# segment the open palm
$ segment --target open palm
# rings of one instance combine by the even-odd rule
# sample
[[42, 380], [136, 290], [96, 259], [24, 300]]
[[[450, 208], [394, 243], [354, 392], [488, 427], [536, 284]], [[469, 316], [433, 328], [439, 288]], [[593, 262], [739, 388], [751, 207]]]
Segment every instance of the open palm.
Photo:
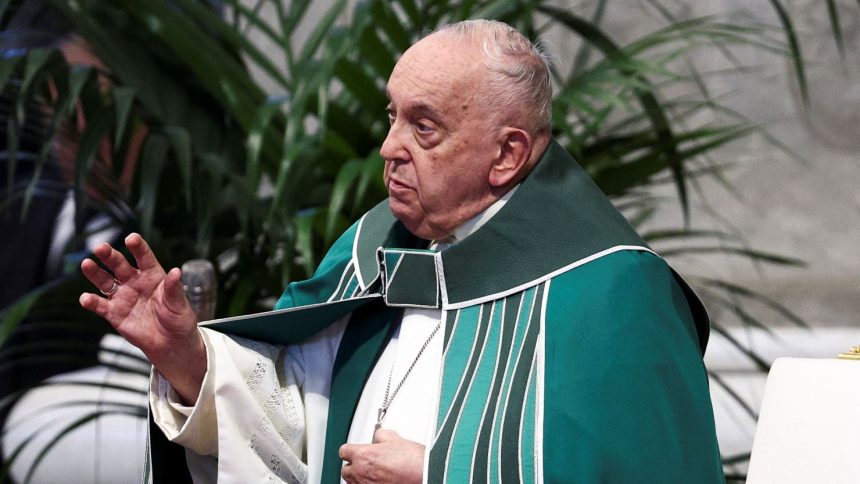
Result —
[[[197, 382], [205, 371], [206, 357], [202, 339], [197, 330], [197, 319], [184, 294], [180, 280], [181, 272], [177, 267], [166, 273], [141, 235], [131, 234], [125, 240], [126, 245], [135, 259], [137, 268], [131, 265], [122, 254], [108, 244], [99, 245], [93, 252], [110, 272], [99, 267], [94, 260], [87, 259], [80, 265], [84, 274], [106, 297], [86, 292], [79, 297], [81, 306], [103, 317], [128, 341], [142, 350], [153, 364], [168, 378], [183, 398], [193, 400], [199, 389]], [[191, 386], [185, 384], [190, 376]]]

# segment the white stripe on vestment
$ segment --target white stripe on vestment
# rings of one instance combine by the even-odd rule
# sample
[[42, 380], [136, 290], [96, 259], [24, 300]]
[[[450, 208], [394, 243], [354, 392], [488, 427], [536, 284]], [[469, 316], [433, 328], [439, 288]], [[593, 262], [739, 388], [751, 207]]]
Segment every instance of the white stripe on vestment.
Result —
[[[405, 253], [400, 253], [395, 264], [393, 269], [390, 272], [387, 278], [387, 285], [390, 286], [405, 256]], [[387, 267], [387, 260], [385, 263]], [[385, 257], [385, 255], [382, 256]]]
[[[358, 285], [356, 280], [356, 286], [348, 298], [353, 298], [357, 296], [362, 289], [361, 288], [359, 284]], [[351, 284], [352, 279], [351, 277], [350, 282]]]
[[[513, 359], [513, 366], [511, 370], [510, 379], [507, 386], [510, 386], [514, 376], [516, 367], [521, 357], [524, 348], [535, 307], [535, 300], [537, 292], [537, 287], [530, 298], [532, 299], [528, 317], [525, 321], [526, 326], [523, 330], [523, 334], [521, 343], [516, 355]], [[504, 400], [500, 420], [502, 423], [500, 427], [500, 434], [504, 429], [504, 420], [506, 415], [511, 394], [509, 387], [508, 392]], [[503, 440], [500, 437], [497, 451], [500, 465], [497, 470], [498, 479], [501, 483], [502, 477], [501, 471], [502, 445]], [[518, 309], [517, 327], [515, 327], [515, 335], [522, 316]], [[523, 301], [526, 297], [522, 297], [520, 306], [521, 311]], [[509, 356], [509, 366], [511, 362]], [[493, 440], [491, 435], [491, 445]]]
[[[450, 460], [451, 451], [454, 447], [454, 443], [461, 420], [462, 414], [462, 408], [467, 404], [473, 385], [475, 376], [478, 374], [480, 363], [483, 358], [487, 343], [489, 339], [489, 325], [492, 323], [493, 315], [495, 311], [495, 303], [491, 307], [488, 320], [487, 335], [484, 339], [481, 350], [478, 356], [475, 367], [473, 371], [463, 399], [463, 404], [460, 411], [457, 416], [455, 422], [451, 435], [451, 439], [448, 443], [448, 448], [446, 452], [445, 467], [443, 482], [448, 482], [449, 458]], [[468, 370], [468, 362], [472, 359], [470, 354], [470, 360], [467, 360], [466, 370]], [[478, 323], [478, 328], [480, 328], [481, 321], [479, 318]], [[477, 342], [477, 333], [475, 339]], [[456, 392], [454, 399], [456, 401]], [[453, 400], [452, 407], [453, 409]]]
[[444, 275], [444, 271], [441, 251], [437, 251], [434, 255], [434, 262], [436, 270], [437, 286], [437, 301], [439, 301], [443, 308], [447, 305], [448, 300], [446, 283]]
[[532, 371], [534, 367], [534, 356], [533, 354], [532, 364], [529, 368], [527, 381], [524, 396], [520, 413], [522, 417], [519, 423], [517, 455], [518, 463], [519, 481], [524, 482], [522, 459], [523, 449], [523, 445], [522, 434], [524, 426], [523, 424], [523, 420], [528, 417], [526, 413], [526, 409], [529, 399], [529, 389], [533, 380], [534, 372]]
[[366, 287], [363, 281], [359, 265], [358, 248], [358, 242], [360, 238], [361, 230], [364, 222], [367, 215], [366, 214], [359, 220], [353, 243], [352, 252], [352, 261], [354, 262], [356, 269], [356, 274], [359, 286], [364, 290]]
[[546, 332], [546, 314], [547, 304], [551, 287], [551, 280], [546, 282], [544, 289], [539, 318], [540, 318], [540, 332], [538, 336], [538, 343], [536, 348], [537, 354], [537, 372], [535, 410], [534, 451], [536, 484], [543, 484], [543, 451], [545, 380], [545, 376], [546, 342], [545, 338]]
[[[480, 423], [478, 427], [476, 436], [480, 436], [483, 427], [485, 423], [485, 419], [488, 408], [490, 404], [490, 398], [493, 392], [500, 357], [503, 349], [502, 344], [504, 337], [504, 320], [506, 312], [507, 300], [503, 300], [501, 303], [502, 306], [499, 326], [498, 345], [495, 361], [491, 375], [491, 380], [486, 401], [481, 416]], [[480, 438], [476, 438], [473, 447], [471, 469], [474, 474], [475, 459], [477, 454], [477, 448]], [[491, 438], [492, 436], [492, 430], [494, 426], [495, 418], [491, 424]], [[487, 334], [489, 335], [490, 327], [493, 323], [491, 319]], [[488, 467], [491, 460], [488, 453]], [[491, 448], [491, 440], [488, 447]], [[500, 389], [503, 382], [500, 382]]]
[[[461, 390], [465, 382], [466, 374], [465, 367], [463, 373], [461, 376], [456, 390], [453, 394], [452, 403], [447, 410], [444, 418], [437, 426], [437, 431], [433, 441], [434, 446], [439, 436], [439, 433], [446, 423], [451, 414], [453, 407], [453, 402], [456, 398], [456, 396]], [[476, 348], [477, 338], [473, 338], [473, 340], [469, 356], [466, 360], [466, 368], [468, 368], [468, 363], [472, 358]], [[483, 314], [484, 308], [482, 305], [478, 312], [478, 316], [477, 320], [479, 326]], [[445, 356], [443, 359], [443, 369], [442, 373], [444, 376], [444, 362], [447, 361], [447, 348], [445, 351]], [[459, 322], [460, 314], [458, 309], [458, 318], [454, 325], [455, 329]], [[454, 338], [455, 331], [453, 329], [451, 338]], [[449, 339], [449, 349], [451, 343]]]
[[326, 302], [332, 302], [337, 295], [341, 293], [341, 288], [344, 283], [344, 279], [346, 278], [346, 274], [349, 273], [350, 267], [353, 266], [353, 261], [350, 261], [345, 267], [341, 275], [337, 286], [331, 295]]

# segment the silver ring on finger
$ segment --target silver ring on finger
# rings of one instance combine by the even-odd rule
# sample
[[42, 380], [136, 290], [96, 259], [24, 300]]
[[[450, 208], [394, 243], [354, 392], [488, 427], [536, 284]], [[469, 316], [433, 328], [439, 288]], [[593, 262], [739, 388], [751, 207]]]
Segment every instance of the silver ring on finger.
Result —
[[110, 300], [113, 294], [116, 293], [120, 285], [118, 280], [114, 277], [112, 287], [107, 291], [102, 291], [100, 288], [99, 291], [109, 300]]

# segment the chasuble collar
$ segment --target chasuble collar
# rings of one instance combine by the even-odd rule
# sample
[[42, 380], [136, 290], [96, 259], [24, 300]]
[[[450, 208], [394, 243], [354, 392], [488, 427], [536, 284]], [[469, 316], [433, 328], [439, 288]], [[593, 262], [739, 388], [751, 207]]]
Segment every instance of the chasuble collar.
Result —
[[[432, 297], [431, 292], [438, 292], [438, 307], [455, 308], [498, 297], [521, 290], [600, 253], [614, 248], [635, 247], [647, 250], [647, 246], [584, 171], [559, 144], [553, 141], [538, 164], [516, 189], [507, 194], [508, 199], [491, 218], [477, 228], [465, 239], [436, 253], [426, 252], [427, 242], [414, 236], [391, 214], [386, 200], [367, 213], [359, 223], [353, 251], [362, 288], [368, 288], [378, 281], [386, 284], [383, 291], [394, 288], [393, 280], [410, 288], [426, 287], [418, 307], [424, 307]], [[408, 264], [410, 271], [400, 271], [404, 264]]]

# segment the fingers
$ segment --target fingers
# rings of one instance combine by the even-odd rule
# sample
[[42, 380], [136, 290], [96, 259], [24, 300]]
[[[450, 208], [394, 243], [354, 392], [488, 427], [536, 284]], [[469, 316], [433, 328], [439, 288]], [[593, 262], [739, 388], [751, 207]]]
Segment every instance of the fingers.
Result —
[[109, 304], [108, 300], [91, 293], [83, 293], [79, 298], [79, 302], [82, 307], [106, 319], [108, 312]]
[[140, 270], [148, 270], [148, 269], [160, 267], [160, 265], [157, 259], [147, 243], [138, 233], [132, 233], [126, 237], [125, 242], [126, 246], [135, 258], [137, 266]]
[[181, 282], [181, 270], [177, 268], [172, 268], [166, 275], [164, 279], [164, 294], [166, 307], [171, 311], [178, 314], [184, 311], [188, 303]]
[[351, 444], [343, 444], [339, 449], [339, 456], [341, 460], [344, 460], [350, 462], [355, 452], [357, 445]]
[[98, 266], [95, 262], [89, 259], [85, 259], [81, 264], [81, 269], [86, 278], [96, 286], [101, 292], [106, 293], [110, 291], [113, 288], [114, 280], [113, 276], [109, 274]]
[[123, 254], [116, 250], [107, 243], [104, 243], [97, 246], [93, 251], [96, 256], [114, 275], [115, 278], [122, 283], [126, 282], [139, 272], [128, 262]]
[[339, 449], [339, 457], [347, 463], [342, 468], [341, 475], [344, 480], [348, 482], [352, 482], [356, 476], [355, 472], [355, 468], [352, 463], [356, 456], [356, 454], [363, 445], [351, 444], [344, 444]]
[[347, 463], [342, 467], [341, 476], [343, 480], [349, 484], [353, 482], [357, 482], [356, 475], [354, 468], [351, 464]]
[[[160, 264], [144, 239], [138, 233], [133, 233], [125, 238], [126, 245], [137, 263], [137, 269], [130, 264], [124, 255], [106, 243], [101, 244], [94, 249], [95, 256], [112, 272], [114, 277], [121, 283], [127, 282], [141, 270], [147, 270], [155, 268], [160, 269]], [[91, 268], [88, 269], [81, 265], [89, 279], [101, 289], [106, 291], [110, 289], [112, 282], [107, 283], [105, 277], [112, 278], [109, 274], [99, 275], [95, 269]]]

